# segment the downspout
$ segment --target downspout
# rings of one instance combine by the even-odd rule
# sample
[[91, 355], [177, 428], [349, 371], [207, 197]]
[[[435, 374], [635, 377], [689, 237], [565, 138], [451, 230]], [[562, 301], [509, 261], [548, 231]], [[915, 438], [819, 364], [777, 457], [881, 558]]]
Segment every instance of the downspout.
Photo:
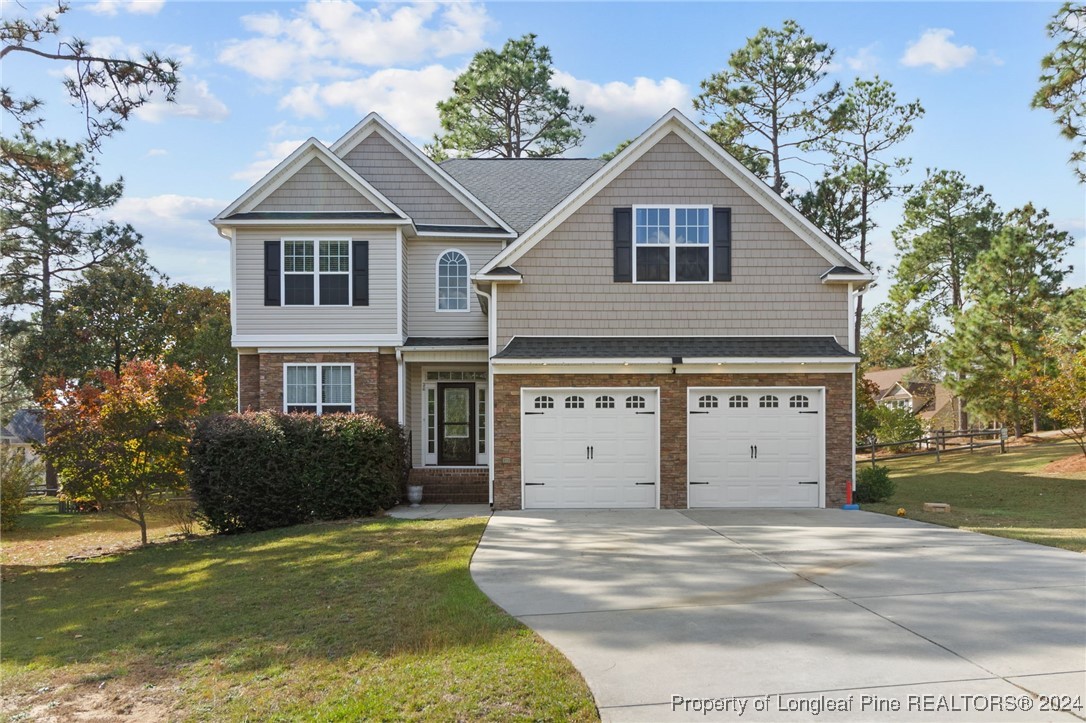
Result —
[[397, 423], [402, 427], [405, 422], [405, 366], [402, 354], [402, 347], [396, 347], [395, 354], [397, 363], [398, 397], [397, 401], [398, 405], [397, 410]]
[[[856, 379], [856, 372], [857, 364], [853, 362], [852, 371], [852, 421], [851, 430], [853, 451], [851, 457], [851, 482], [853, 494], [852, 498], [855, 499], [856, 484], [856, 426], [857, 422], [856, 403], [857, 390]], [[856, 354], [855, 323], [855, 302], [857, 298], [865, 294], [874, 284], [866, 285], [859, 289], [855, 289], [851, 282], [848, 286], [848, 295], [850, 307], [849, 330], [849, 352]]]
[[491, 286], [493, 293], [489, 293], [483, 290], [477, 281], [473, 281], [476, 293], [487, 300], [488, 311], [487, 315], [488, 329], [488, 384], [487, 407], [487, 433], [489, 442], [488, 467], [488, 494], [489, 504], [493, 509], [494, 501], [494, 468], [495, 450], [494, 427], [494, 376], [492, 360], [493, 356], [496, 352], [496, 311], [495, 307], [496, 295], [496, 287]]

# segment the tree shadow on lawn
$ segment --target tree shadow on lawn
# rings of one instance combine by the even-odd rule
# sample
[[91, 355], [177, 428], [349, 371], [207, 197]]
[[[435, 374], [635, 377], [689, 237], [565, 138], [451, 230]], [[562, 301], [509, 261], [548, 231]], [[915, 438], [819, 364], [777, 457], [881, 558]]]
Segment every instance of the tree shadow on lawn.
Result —
[[5, 666], [46, 670], [87, 663], [124, 667], [128, 661], [149, 658], [169, 676], [179, 666], [208, 660], [233, 672], [253, 671], [307, 657], [330, 660], [361, 654], [385, 656], [480, 643], [493, 635], [519, 626], [493, 606], [471, 581], [466, 565], [485, 523], [406, 523], [385, 519], [353, 524], [320, 524], [254, 534], [212, 538], [146, 548], [117, 557], [43, 568], [20, 575], [4, 585], [2, 649]]

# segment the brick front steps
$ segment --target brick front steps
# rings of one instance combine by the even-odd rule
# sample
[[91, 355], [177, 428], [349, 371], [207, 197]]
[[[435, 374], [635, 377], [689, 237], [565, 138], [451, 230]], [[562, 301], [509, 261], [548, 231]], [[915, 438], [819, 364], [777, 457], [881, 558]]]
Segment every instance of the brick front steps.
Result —
[[488, 467], [476, 467], [452, 468], [426, 467], [412, 468], [409, 473], [408, 484], [423, 486], [423, 503], [470, 504], [485, 504], [489, 502], [488, 478]]

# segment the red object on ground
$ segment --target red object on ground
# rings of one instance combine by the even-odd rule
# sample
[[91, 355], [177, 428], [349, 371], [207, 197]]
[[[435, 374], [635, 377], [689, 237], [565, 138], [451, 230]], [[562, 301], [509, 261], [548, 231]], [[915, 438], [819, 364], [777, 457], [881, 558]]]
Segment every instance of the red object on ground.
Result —
[[846, 504], [852, 505], [853, 500], [853, 487], [852, 482], [850, 479], [846, 488]]

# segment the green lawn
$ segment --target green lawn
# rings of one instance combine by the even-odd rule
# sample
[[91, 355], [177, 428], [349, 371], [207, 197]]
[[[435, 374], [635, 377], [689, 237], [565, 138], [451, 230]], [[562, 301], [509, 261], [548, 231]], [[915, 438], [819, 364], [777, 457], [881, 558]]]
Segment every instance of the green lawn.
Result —
[[126, 712], [134, 719], [310, 720], [407, 719], [466, 720], [596, 720], [594, 702], [582, 678], [562, 655], [491, 603], [472, 582], [467, 567], [486, 521], [479, 519], [418, 522], [388, 519], [304, 526], [262, 533], [160, 544], [119, 555], [22, 571], [4, 582], [0, 673], [4, 680], [3, 715], [12, 719], [110, 717]]
[[[1086, 553], [1086, 473], [1045, 474], [1042, 469], [1049, 463], [1080, 451], [1068, 441], [1011, 447], [1005, 455], [989, 449], [973, 453], [961, 452], [945, 455], [940, 463], [927, 456], [885, 462], [897, 487], [895, 496], [887, 503], [862, 505], [862, 509], [894, 515], [899, 507], [905, 507], [909, 518], [1078, 551]], [[923, 502], [946, 502], [952, 507], [949, 513], [924, 513]]]

